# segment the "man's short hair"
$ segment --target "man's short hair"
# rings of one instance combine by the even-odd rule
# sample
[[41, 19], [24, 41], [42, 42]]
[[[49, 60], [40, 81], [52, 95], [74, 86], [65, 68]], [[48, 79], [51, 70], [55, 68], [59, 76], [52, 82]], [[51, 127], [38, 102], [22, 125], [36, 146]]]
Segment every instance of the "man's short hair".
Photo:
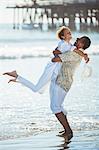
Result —
[[91, 45], [91, 41], [89, 37], [85, 36], [84, 36], [79, 39], [83, 39], [84, 45], [83, 49], [85, 50], [86, 49]]

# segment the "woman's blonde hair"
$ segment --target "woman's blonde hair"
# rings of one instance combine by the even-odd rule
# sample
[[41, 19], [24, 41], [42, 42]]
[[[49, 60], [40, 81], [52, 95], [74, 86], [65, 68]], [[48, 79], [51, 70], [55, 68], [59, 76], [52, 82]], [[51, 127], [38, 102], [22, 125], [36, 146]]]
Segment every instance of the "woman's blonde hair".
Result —
[[60, 27], [56, 34], [58, 38], [62, 40], [64, 35], [64, 30], [72, 31], [68, 28], [69, 27], [63, 26], [61, 27]]

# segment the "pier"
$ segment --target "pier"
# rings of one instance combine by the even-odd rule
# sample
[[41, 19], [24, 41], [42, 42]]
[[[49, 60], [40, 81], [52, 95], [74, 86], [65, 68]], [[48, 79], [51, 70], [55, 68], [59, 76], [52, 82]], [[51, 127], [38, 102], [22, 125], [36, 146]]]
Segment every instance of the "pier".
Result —
[[99, 31], [99, 1], [97, 0], [83, 0], [80, 2], [75, 0], [70, 3], [68, 1], [68, 3], [64, 1], [58, 2], [50, 2], [46, 0], [47, 1], [40, 1], [32, 0], [31, 3], [24, 2], [23, 4], [17, 4], [14, 6], [9, 6], [5, 7], [8, 9], [13, 9], [13, 29], [18, 29], [27, 27], [31, 29], [38, 28], [42, 30], [53, 29], [55, 29], [60, 26], [63, 25], [69, 26], [72, 30], [88, 31], [89, 30]]

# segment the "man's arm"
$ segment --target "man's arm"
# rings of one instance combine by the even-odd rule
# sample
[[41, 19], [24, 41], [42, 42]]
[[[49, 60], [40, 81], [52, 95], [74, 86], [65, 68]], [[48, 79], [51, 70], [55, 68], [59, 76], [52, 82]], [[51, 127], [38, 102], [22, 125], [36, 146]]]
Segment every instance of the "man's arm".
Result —
[[57, 56], [53, 58], [52, 57], [52, 62], [64, 62], [71, 61], [75, 61], [75, 58], [70, 54], [73, 53], [75, 54], [75, 52], [66, 52], [61, 54], [60, 54]]
[[76, 49], [72, 50], [78, 54], [83, 57], [87, 64], [89, 62], [89, 58], [87, 53], [85, 53], [82, 51], [78, 49]]
[[[52, 60], [52, 62], [63, 62], [74, 61], [78, 61], [79, 57], [78, 56], [79, 54], [73, 51], [69, 51], [58, 55], [58, 57], [54, 57]], [[81, 55], [80, 54], [80, 56], [81, 56]]]
[[58, 55], [60, 58], [62, 62], [75, 61], [79, 60], [78, 59], [78, 54], [76, 54], [76, 53], [72, 51], [69, 51]]

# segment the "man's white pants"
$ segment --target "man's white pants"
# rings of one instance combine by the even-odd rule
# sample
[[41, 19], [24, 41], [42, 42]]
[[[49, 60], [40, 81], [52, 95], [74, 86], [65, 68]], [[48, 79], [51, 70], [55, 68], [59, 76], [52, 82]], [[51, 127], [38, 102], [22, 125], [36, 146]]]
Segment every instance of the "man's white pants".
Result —
[[50, 90], [50, 106], [53, 113], [56, 114], [62, 112], [66, 115], [68, 113], [64, 110], [63, 106], [63, 104], [66, 94], [67, 94], [65, 90], [60, 87], [56, 82], [56, 79], [54, 79], [51, 81]]

